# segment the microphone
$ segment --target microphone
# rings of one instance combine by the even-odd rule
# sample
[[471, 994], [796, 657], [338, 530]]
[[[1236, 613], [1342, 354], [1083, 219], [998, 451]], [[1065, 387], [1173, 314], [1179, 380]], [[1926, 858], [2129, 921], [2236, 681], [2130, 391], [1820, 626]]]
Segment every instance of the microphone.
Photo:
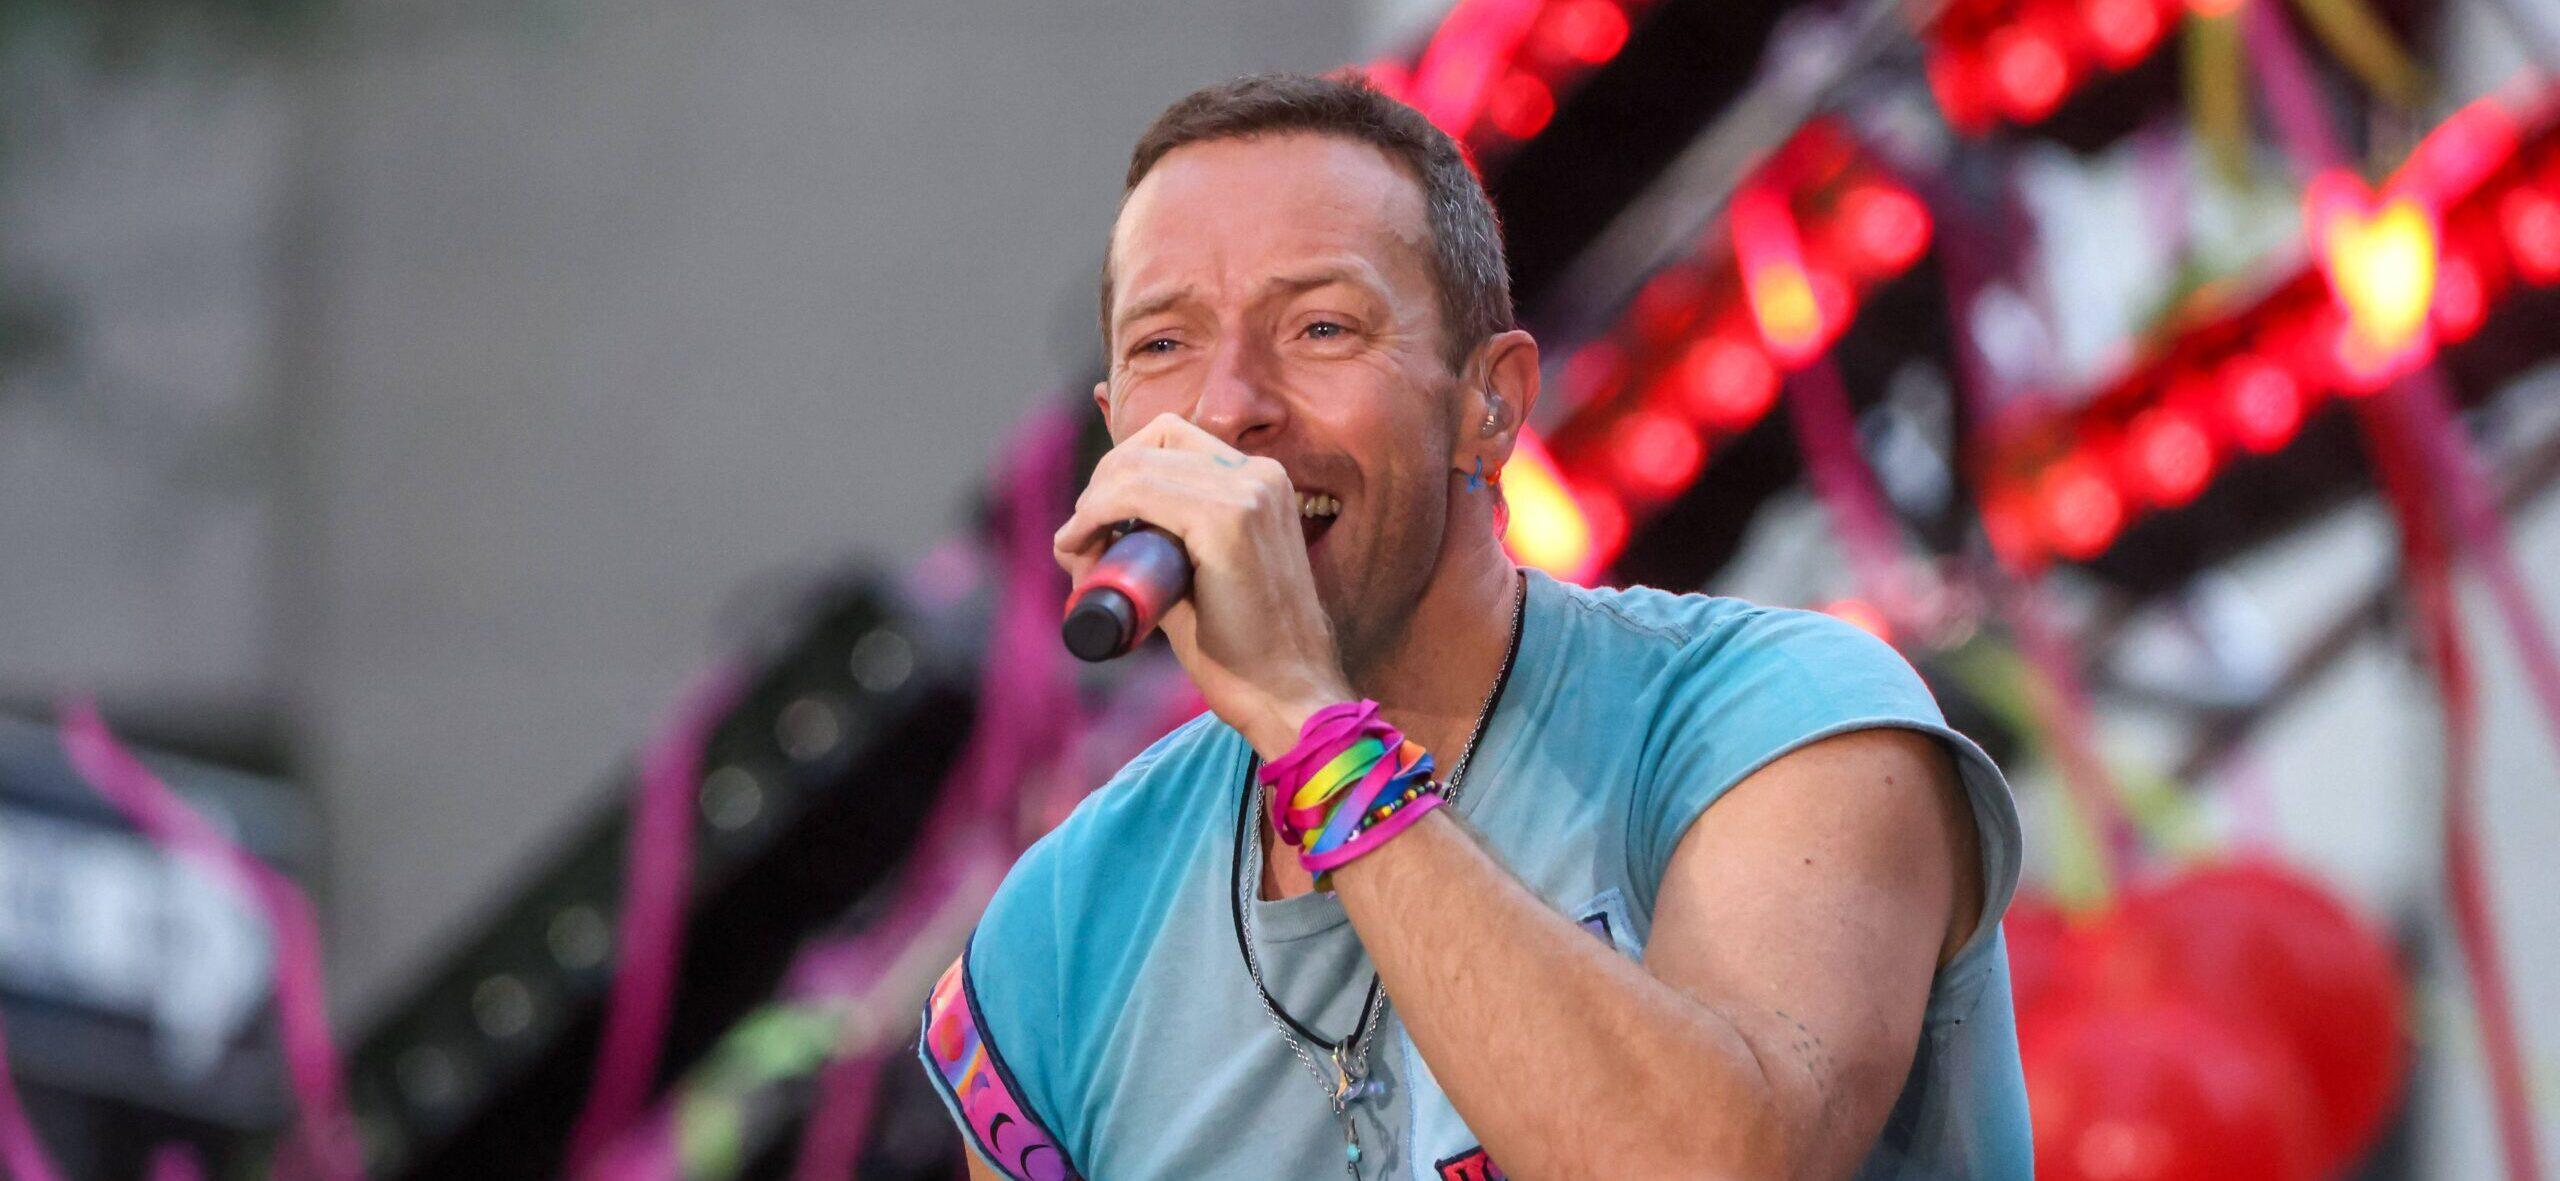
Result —
[[1068, 651], [1087, 662], [1101, 662], [1122, 656], [1135, 648], [1190, 588], [1192, 569], [1186, 551], [1172, 535], [1142, 521], [1132, 520], [1121, 524], [1121, 531], [1070, 594], [1061, 634]]

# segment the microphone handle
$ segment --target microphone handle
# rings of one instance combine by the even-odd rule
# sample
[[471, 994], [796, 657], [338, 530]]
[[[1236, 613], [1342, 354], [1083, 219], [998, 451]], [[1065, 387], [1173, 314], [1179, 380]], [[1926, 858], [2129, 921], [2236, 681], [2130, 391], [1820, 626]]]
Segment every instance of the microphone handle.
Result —
[[1169, 609], [1189, 593], [1192, 569], [1187, 553], [1173, 536], [1144, 522], [1130, 521], [1070, 595], [1061, 636], [1071, 653], [1091, 663], [1114, 659], [1135, 649]]

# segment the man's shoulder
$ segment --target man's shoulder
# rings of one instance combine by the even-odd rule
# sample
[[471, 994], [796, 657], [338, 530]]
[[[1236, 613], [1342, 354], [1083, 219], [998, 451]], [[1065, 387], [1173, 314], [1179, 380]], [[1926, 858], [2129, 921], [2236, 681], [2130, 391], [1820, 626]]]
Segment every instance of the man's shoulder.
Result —
[[1889, 646], [1850, 622], [1823, 612], [1766, 605], [1734, 597], [1670, 591], [1648, 586], [1592, 587], [1560, 582], [1568, 619], [1568, 643], [1586, 657], [1610, 658], [1615, 650], [1637, 649], [1676, 667], [1681, 676], [1713, 675], [1734, 663], [1775, 658], [1793, 663], [1870, 662], [1880, 658], [1898, 667], [1904, 664]]
[[1010, 945], [1056, 947], [1090, 937], [1130, 939], [1172, 903], [1170, 897], [1156, 897], [1178, 882], [1180, 875], [1160, 871], [1193, 854], [1221, 813], [1232, 818], [1235, 792], [1215, 789], [1232, 776], [1240, 784], [1243, 766], [1240, 737], [1206, 711], [1159, 738], [1078, 804], [1069, 816], [1028, 848], [1001, 883], [981, 922], [979, 941], [997, 940]]
[[1204, 821], [1212, 797], [1232, 801], [1233, 793], [1213, 790], [1216, 784], [1231, 780], [1241, 784], [1248, 755], [1240, 737], [1214, 714], [1205, 710], [1155, 740], [1085, 798], [1043, 841], [1079, 848], [1098, 845], [1121, 851], [1140, 837], [1157, 846], [1165, 843], [1162, 838]]

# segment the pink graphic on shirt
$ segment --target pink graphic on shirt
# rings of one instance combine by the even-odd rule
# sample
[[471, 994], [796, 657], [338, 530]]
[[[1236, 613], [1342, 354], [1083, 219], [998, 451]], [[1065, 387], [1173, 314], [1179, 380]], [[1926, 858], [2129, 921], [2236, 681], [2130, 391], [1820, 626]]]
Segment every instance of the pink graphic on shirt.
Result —
[[960, 1111], [982, 1157], [1016, 1181], [1081, 1181], [1063, 1150], [1015, 1094], [1010, 1076], [983, 1035], [967, 981], [965, 954], [948, 968], [928, 998], [925, 1016], [924, 1050]]

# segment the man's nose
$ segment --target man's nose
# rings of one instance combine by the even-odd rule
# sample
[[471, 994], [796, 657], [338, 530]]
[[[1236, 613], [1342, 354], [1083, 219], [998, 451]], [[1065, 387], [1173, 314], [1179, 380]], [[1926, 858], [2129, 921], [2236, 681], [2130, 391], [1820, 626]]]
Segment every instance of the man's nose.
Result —
[[1279, 432], [1286, 420], [1286, 408], [1275, 387], [1276, 366], [1268, 348], [1255, 341], [1231, 337], [1220, 342], [1213, 351], [1203, 385], [1190, 417], [1193, 424], [1241, 450], [1254, 450], [1253, 445]]

